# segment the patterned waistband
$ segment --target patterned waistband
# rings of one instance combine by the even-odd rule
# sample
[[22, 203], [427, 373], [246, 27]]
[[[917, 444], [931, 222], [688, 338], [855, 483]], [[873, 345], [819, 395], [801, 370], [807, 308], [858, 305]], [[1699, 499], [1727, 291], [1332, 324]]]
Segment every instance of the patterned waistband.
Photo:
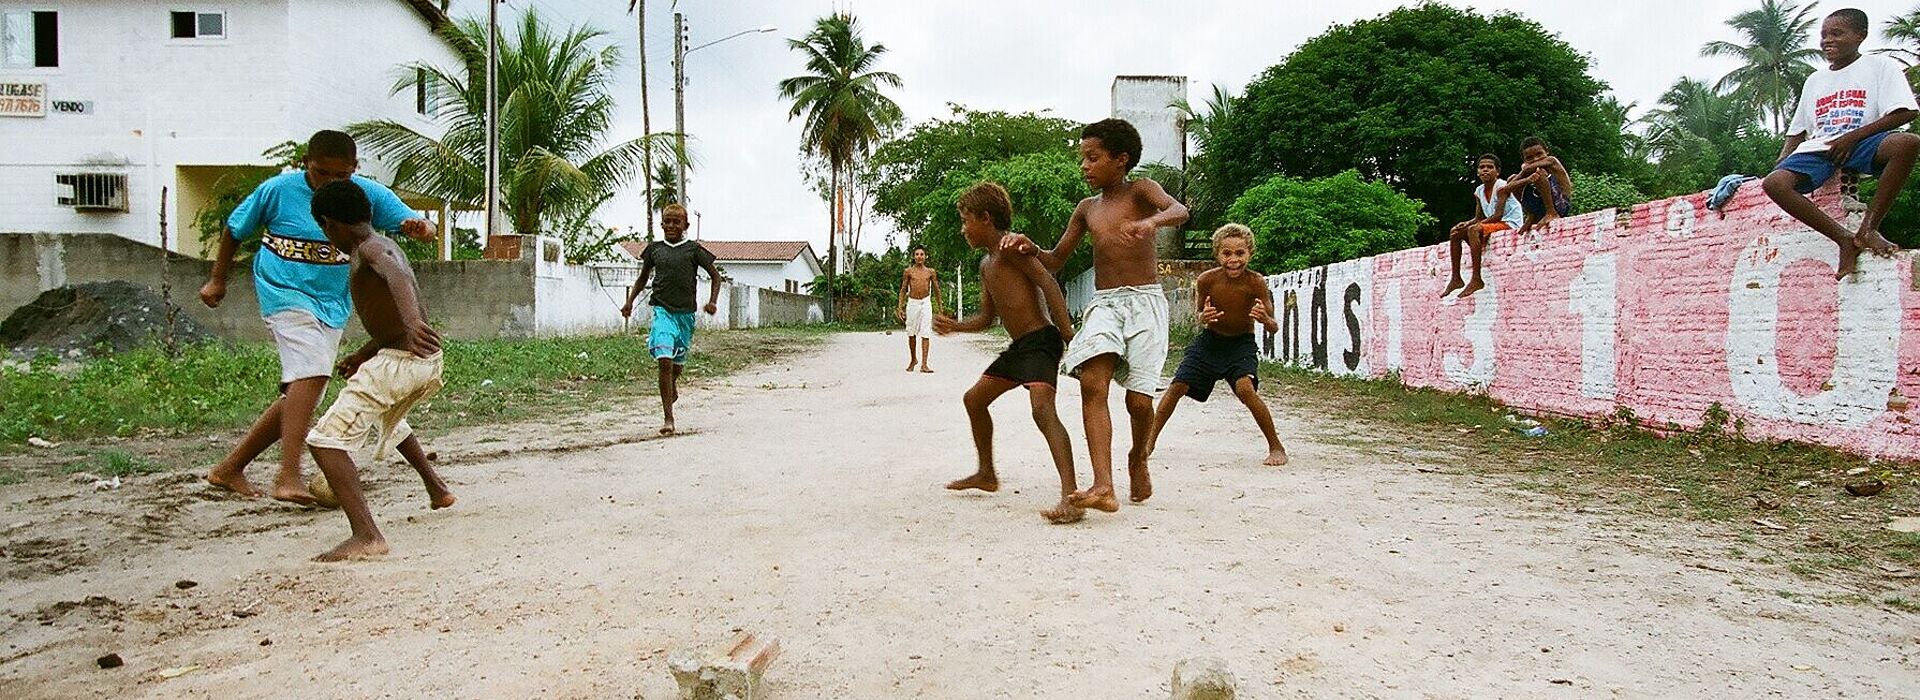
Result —
[[1162, 286], [1158, 283], [1150, 285], [1126, 286], [1095, 290], [1091, 296], [1091, 300], [1114, 299], [1132, 297], [1152, 297], [1164, 300], [1165, 296]]
[[351, 259], [349, 255], [330, 243], [277, 236], [267, 231], [262, 237], [261, 245], [284, 259], [318, 265], [337, 265], [349, 263]]

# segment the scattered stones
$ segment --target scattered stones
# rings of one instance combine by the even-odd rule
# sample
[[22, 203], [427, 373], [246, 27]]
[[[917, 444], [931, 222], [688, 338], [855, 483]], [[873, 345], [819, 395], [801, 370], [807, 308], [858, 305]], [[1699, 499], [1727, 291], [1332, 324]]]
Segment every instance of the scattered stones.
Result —
[[124, 665], [123, 659], [117, 653], [109, 653], [96, 659], [96, 665], [102, 669], [111, 669], [118, 668]]
[[1237, 696], [1237, 681], [1222, 659], [1210, 657], [1188, 658], [1176, 664], [1173, 671], [1171, 700], [1234, 700]]
[[762, 688], [764, 672], [781, 651], [778, 639], [760, 637], [751, 633], [741, 633], [726, 651], [711, 658], [697, 651], [687, 650], [676, 651], [668, 659], [669, 668], [680, 688], [679, 700], [757, 700], [766, 697]]
[[197, 581], [183, 579], [175, 582], [174, 587], [180, 590], [186, 590], [194, 588], [199, 585]]
[[1920, 533], [1920, 517], [1914, 516], [1893, 518], [1885, 527], [1885, 529], [1898, 532], [1911, 533]]
[[1867, 479], [1847, 483], [1844, 488], [1849, 494], [1859, 497], [1871, 497], [1884, 491], [1887, 486], [1885, 482], [1879, 479]]

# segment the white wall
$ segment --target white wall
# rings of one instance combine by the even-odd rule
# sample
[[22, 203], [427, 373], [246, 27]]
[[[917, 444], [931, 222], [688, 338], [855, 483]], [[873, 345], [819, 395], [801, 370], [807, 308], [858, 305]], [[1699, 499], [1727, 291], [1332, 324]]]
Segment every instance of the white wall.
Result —
[[[431, 123], [414, 115], [412, 93], [390, 97], [395, 65], [422, 58], [457, 66], [450, 48], [430, 33], [427, 22], [400, 0], [206, 0], [177, 4], [138, 0], [0, 0], [0, 10], [53, 10], [59, 13], [60, 67], [0, 70], [0, 79], [45, 81], [49, 99], [92, 101], [92, 114], [50, 114], [43, 118], [0, 118], [0, 230], [111, 233], [154, 245], [159, 242], [160, 190], [173, 185], [176, 166], [260, 164], [262, 151], [286, 140], [301, 140], [319, 128], [338, 128], [366, 118], [396, 118], [430, 130]], [[80, 212], [55, 204], [54, 174], [79, 171], [124, 173], [129, 176], [128, 212]], [[224, 39], [178, 40], [171, 38], [170, 11], [226, 12], [227, 35]], [[172, 239], [195, 235], [184, 230], [195, 212], [182, 212], [175, 197], [167, 203]], [[387, 169], [367, 158], [367, 173], [382, 178]], [[328, 48], [335, 37], [354, 37], [348, 48]]]
[[717, 263], [727, 277], [739, 284], [787, 292], [786, 281], [791, 280], [799, 284], [799, 293], [806, 293], [806, 288], [821, 272], [807, 260], [806, 256], [797, 256], [794, 260], [783, 263], [771, 262], [723, 261]]
[[1122, 76], [1115, 79], [1111, 89], [1111, 116], [1129, 121], [1140, 132], [1143, 148], [1141, 164], [1158, 162], [1185, 168], [1184, 146], [1186, 137], [1180, 127], [1177, 112], [1168, 105], [1187, 98], [1187, 82], [1185, 76]]

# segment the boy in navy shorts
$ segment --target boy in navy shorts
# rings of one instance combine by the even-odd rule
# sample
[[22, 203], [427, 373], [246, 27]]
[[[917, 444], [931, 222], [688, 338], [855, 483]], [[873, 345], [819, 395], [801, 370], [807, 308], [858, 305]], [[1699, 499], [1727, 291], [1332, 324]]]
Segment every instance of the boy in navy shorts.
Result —
[[1264, 464], [1277, 467], [1289, 461], [1284, 447], [1277, 437], [1271, 414], [1258, 392], [1258, 362], [1254, 323], [1260, 323], [1269, 333], [1277, 330], [1278, 324], [1269, 313], [1273, 299], [1262, 275], [1247, 268], [1253, 249], [1253, 232], [1241, 224], [1228, 224], [1215, 231], [1212, 244], [1218, 266], [1201, 274], [1196, 281], [1195, 295], [1202, 331], [1189, 345], [1169, 387], [1158, 405], [1146, 447], [1148, 456], [1152, 454], [1160, 434], [1183, 396], [1205, 403], [1217, 382], [1225, 381], [1251, 413], [1266, 440], [1269, 452]]
[[[1900, 64], [1885, 56], [1860, 54], [1860, 47], [1870, 33], [1867, 15], [1856, 9], [1843, 9], [1830, 14], [1821, 25], [1820, 48], [1829, 65], [1808, 76], [1776, 169], [1764, 179], [1764, 190], [1785, 212], [1834, 241], [1840, 247], [1835, 278], [1843, 278], [1855, 269], [1862, 249], [1887, 257], [1899, 249], [1879, 232], [1880, 223], [1900, 191], [1920, 151], [1920, 136], [1902, 129], [1916, 117], [1916, 99]], [[1878, 187], [1858, 231], [1849, 231], [1806, 197], [1841, 170], [1877, 175]]]

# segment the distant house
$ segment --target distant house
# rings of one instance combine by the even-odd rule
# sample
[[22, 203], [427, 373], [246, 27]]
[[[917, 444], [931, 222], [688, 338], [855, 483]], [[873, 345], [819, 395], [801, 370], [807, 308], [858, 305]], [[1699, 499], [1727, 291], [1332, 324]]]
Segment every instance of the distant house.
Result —
[[[386, 118], [435, 136], [445, 128], [428, 114], [433, 97], [419, 80], [395, 94], [402, 64], [420, 61], [456, 71], [464, 62], [439, 31], [451, 24], [439, 0], [207, 0], [175, 4], [141, 0], [0, 0], [0, 232], [107, 233], [158, 246], [165, 227], [168, 248], [188, 254], [203, 254], [192, 223], [221, 190], [224, 177], [259, 171], [264, 151], [285, 141], [304, 141], [313, 131]], [[389, 182], [391, 168], [362, 149], [362, 173]], [[399, 193], [413, 208], [444, 213], [443, 202], [413, 193]]]
[[[807, 288], [823, 271], [822, 262], [805, 241], [734, 241], [702, 240], [701, 245], [714, 254], [723, 275], [738, 284], [801, 294], [809, 293]], [[628, 242], [621, 245], [629, 256], [637, 258], [647, 245], [643, 242]]]

